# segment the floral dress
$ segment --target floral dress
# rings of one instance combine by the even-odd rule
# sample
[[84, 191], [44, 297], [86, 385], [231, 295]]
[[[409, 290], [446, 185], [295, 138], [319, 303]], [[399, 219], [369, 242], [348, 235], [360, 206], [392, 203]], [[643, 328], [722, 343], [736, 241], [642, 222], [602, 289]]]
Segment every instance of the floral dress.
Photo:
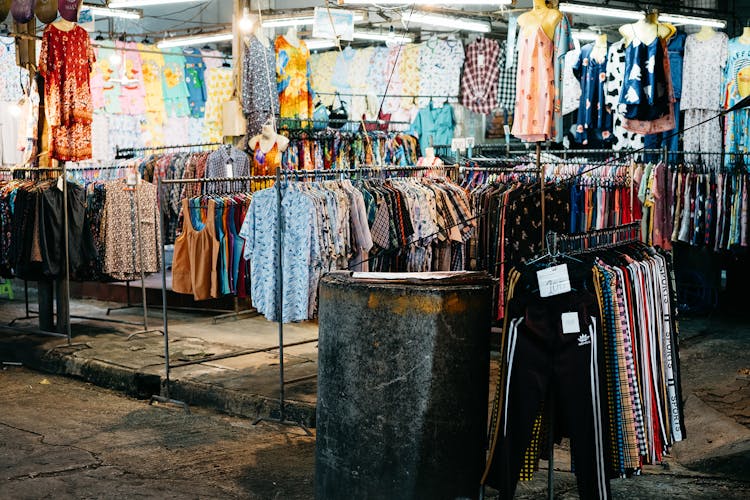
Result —
[[47, 119], [50, 126], [49, 151], [50, 158], [65, 161], [80, 161], [90, 159], [92, 155], [91, 135], [91, 125], [93, 117], [93, 108], [90, 85], [90, 74], [95, 58], [88, 34], [82, 27], [76, 25], [71, 31], [63, 31], [51, 24], [45, 28], [39, 60], [39, 70], [45, 81], [45, 110]]
[[[279, 94], [280, 116], [282, 120], [286, 119], [309, 120], [313, 115], [313, 92], [311, 80], [311, 73], [309, 61], [310, 53], [304, 41], [300, 41], [299, 47], [293, 45], [282, 35], [275, 40], [277, 82], [277, 89]], [[300, 125], [305, 126], [304, 120]]]

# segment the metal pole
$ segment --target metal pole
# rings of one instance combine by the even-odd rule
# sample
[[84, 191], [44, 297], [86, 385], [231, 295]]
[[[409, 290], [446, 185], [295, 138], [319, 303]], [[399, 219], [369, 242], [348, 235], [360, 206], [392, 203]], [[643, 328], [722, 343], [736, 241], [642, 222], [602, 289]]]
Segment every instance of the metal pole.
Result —
[[286, 420], [285, 415], [285, 394], [284, 371], [284, 354], [283, 331], [283, 248], [284, 220], [282, 210], [281, 171], [280, 167], [276, 167], [276, 174], [277, 208], [278, 225], [277, 248], [277, 256], [278, 260], [277, 269], [278, 276], [277, 307], [278, 332], [279, 340], [279, 361], [280, 403], [279, 408], [280, 414], [279, 418], [282, 422]]
[[[170, 395], [169, 392], [170, 386], [170, 367], [169, 346], [168, 323], [167, 300], [166, 269], [166, 263], [164, 246], [165, 238], [165, 233], [163, 217], [164, 217], [164, 208], [162, 204], [162, 196], [163, 194], [161, 177], [157, 177], [157, 202], [159, 209], [159, 220], [161, 239], [160, 249], [161, 255], [162, 288], [163, 326], [163, 331], [165, 351], [165, 379], [164, 396], [169, 399]], [[190, 213], [183, 215], [189, 217]]]
[[[65, 321], [65, 327], [68, 344], [71, 344], [72, 338], [70, 319], [70, 296], [69, 241], [68, 192], [67, 179], [66, 162], [62, 161], [63, 191], [64, 232], [65, 256], [65, 283], [64, 287], [65, 295], [63, 299], [64, 308], [63, 321]], [[60, 297], [58, 297], [58, 312], [60, 308]], [[59, 316], [57, 321], [60, 321]]]
[[139, 193], [138, 189], [139, 183], [138, 181], [134, 187], [133, 196], [135, 197], [136, 223], [137, 246], [139, 257], [139, 262], [141, 283], [142, 297], [143, 317], [144, 331], [148, 331], [148, 313], [145, 281], [143, 253], [141, 227], [141, 221]]
[[536, 142], [536, 166], [539, 172], [540, 178], [541, 202], [541, 212], [542, 216], [541, 223], [541, 248], [544, 252], [546, 243], [545, 230], [545, 223], [546, 215], [545, 207], [546, 203], [545, 196], [545, 177], [542, 165], [541, 164], [541, 142]]

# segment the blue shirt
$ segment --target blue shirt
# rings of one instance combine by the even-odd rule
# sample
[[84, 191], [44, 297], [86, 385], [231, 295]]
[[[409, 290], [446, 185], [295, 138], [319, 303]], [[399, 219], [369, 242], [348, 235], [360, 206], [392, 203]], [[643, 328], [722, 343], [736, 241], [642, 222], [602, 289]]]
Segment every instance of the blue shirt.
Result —
[[595, 138], [601, 141], [607, 141], [613, 138], [611, 133], [613, 124], [612, 110], [605, 105], [605, 87], [607, 63], [607, 56], [610, 44], [608, 44], [602, 61], [598, 61], [590, 56], [595, 46], [593, 42], [581, 48], [579, 59], [573, 67], [573, 73], [580, 81], [582, 93], [580, 99], [575, 137], [578, 143], [587, 144], [590, 138]]
[[667, 47], [669, 56], [670, 70], [672, 80], [674, 95], [677, 100], [681, 98], [682, 85], [683, 63], [684, 54], [687, 35], [683, 32], [677, 32], [670, 39]]
[[454, 119], [453, 110], [450, 104], [445, 104], [439, 108], [435, 108], [431, 102], [428, 106], [420, 109], [416, 118], [411, 127], [411, 131], [419, 137], [420, 148], [423, 155], [427, 147], [442, 145], [450, 145], [452, 141], [454, 133]]
[[626, 118], [647, 121], [652, 121], [667, 114], [671, 105], [664, 68], [664, 53], [661, 39], [656, 37], [648, 46], [635, 37], [626, 48], [626, 56], [623, 88], [620, 98], [620, 103], [625, 105], [625, 110], [623, 114]]
[[207, 98], [206, 88], [204, 75], [206, 67], [199, 49], [195, 48], [184, 48], [185, 60], [185, 79], [189, 95], [188, 99], [189, 103], [191, 116], [195, 118], [203, 118], [205, 114], [205, 106]]

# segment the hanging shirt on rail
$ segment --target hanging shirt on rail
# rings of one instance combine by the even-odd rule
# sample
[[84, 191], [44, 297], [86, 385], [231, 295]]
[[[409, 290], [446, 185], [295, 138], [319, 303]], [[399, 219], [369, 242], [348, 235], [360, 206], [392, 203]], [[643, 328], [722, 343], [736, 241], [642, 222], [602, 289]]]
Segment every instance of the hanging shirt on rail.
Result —
[[500, 69], [500, 46], [497, 41], [486, 38], [480, 38], [467, 46], [461, 89], [462, 99], [462, 104], [476, 113], [489, 114], [497, 107], [497, 93], [495, 87]]
[[609, 46], [604, 51], [602, 60], [598, 60], [591, 55], [596, 51], [595, 43], [590, 43], [581, 48], [578, 61], [573, 68], [574, 74], [579, 78], [582, 92], [579, 105], [575, 138], [580, 144], [587, 145], [590, 141], [603, 142], [610, 142], [612, 135], [612, 110], [607, 106], [605, 96], [607, 57]]
[[516, 103], [512, 134], [523, 141], [532, 142], [546, 141], [551, 138], [553, 123], [554, 99], [555, 89], [553, 60], [554, 44], [540, 27], [520, 29]]

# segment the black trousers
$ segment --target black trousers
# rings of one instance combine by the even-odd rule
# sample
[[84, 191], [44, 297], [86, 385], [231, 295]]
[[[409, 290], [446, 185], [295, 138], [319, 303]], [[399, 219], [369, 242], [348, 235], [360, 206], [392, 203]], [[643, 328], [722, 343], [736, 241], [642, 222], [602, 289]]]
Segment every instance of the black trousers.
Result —
[[[609, 478], [605, 446], [607, 431], [602, 413], [607, 404], [602, 399], [604, 386], [599, 307], [595, 296], [584, 289], [546, 298], [530, 293], [515, 297], [509, 302], [504, 358], [507, 368], [502, 392], [501, 410], [495, 427], [496, 437], [485, 483], [501, 491], [501, 498], [513, 498], [526, 451], [531, 441], [534, 422], [542, 403], [552, 391], [560, 423], [571, 440], [571, 448], [580, 499], [610, 499]], [[570, 332], [563, 333], [563, 318]]]

